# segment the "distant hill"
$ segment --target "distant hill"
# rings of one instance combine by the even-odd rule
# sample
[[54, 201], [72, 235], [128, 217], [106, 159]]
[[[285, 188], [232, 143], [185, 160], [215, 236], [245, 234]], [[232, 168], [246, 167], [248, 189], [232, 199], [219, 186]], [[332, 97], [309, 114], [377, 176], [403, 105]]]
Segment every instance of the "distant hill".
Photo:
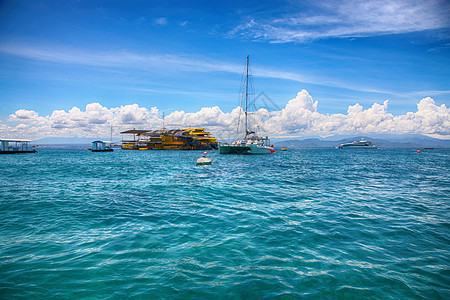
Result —
[[274, 143], [274, 147], [303, 148], [325, 148], [336, 147], [343, 143], [346, 143], [363, 139], [370, 140], [376, 145], [381, 148], [450, 148], [450, 140], [442, 140], [420, 135], [403, 135], [399, 136], [391, 135], [386, 135], [381, 138], [372, 138], [368, 136], [361, 137], [361, 136], [350, 138], [342, 138], [334, 140], [333, 137], [323, 138], [312, 138], [289, 140]]
[[337, 142], [333, 141], [327, 141], [322, 139], [316, 138], [307, 138], [309, 139], [297, 140], [288, 140], [274, 143], [274, 146], [277, 147], [300, 148], [329, 148], [335, 146]]

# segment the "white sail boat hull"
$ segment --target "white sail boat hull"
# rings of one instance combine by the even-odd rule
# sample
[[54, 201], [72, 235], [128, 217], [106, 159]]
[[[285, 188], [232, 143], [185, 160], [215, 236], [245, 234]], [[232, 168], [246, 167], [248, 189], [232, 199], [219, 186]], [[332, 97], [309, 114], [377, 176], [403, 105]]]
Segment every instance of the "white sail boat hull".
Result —
[[275, 152], [275, 151], [272, 147], [256, 145], [251, 145], [250, 147], [251, 151], [250, 149], [251, 154], [269, 154]]

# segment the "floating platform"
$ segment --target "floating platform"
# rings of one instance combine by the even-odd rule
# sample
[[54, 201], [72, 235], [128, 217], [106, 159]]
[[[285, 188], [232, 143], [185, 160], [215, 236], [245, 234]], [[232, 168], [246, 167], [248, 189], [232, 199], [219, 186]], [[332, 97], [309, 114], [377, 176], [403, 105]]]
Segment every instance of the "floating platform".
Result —
[[31, 140], [25, 139], [2, 139], [4, 138], [0, 139], [0, 154], [9, 154], [30, 153], [36, 153], [37, 151], [31, 146], [30, 145]]
[[93, 142], [92, 143], [92, 148], [89, 149], [93, 152], [113, 152], [113, 150], [111, 146], [112, 142], [108, 141], [95, 141]]
[[169, 129], [163, 128], [159, 130], [139, 130], [134, 129], [121, 132], [121, 134], [133, 135], [133, 140], [122, 140], [122, 149], [127, 150], [214, 150], [218, 149], [217, 139], [209, 132], [204, 128]]

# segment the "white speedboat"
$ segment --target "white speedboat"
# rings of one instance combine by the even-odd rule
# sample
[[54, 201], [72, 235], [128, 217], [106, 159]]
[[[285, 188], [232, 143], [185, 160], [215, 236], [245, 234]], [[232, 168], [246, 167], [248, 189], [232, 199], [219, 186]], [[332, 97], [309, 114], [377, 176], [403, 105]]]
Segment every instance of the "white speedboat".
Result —
[[244, 80], [244, 87], [242, 95], [243, 97], [245, 94], [245, 103], [241, 102], [241, 107], [243, 103], [244, 104], [245, 126], [245, 134], [243, 138], [239, 140], [235, 141], [231, 143], [219, 143], [219, 150], [220, 154], [270, 154], [275, 152], [273, 145], [271, 145], [268, 137], [263, 137], [257, 136], [255, 132], [249, 129], [248, 120], [248, 116], [249, 112], [247, 111], [248, 105], [248, 97], [249, 93], [248, 90], [249, 82], [248, 84], [249, 76], [249, 58], [247, 55], [246, 66], [246, 70]]

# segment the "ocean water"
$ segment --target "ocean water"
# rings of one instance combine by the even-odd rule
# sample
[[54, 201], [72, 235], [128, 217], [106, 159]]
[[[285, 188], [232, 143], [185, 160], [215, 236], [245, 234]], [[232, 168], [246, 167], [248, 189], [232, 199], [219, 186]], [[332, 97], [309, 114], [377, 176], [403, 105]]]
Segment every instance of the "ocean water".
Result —
[[254, 299], [450, 299], [450, 177], [450, 150], [371, 150], [316, 149], [279, 151], [270, 156], [227, 156], [211, 151], [212, 166], [195, 166], [201, 151], [116, 151], [112, 153], [94, 153], [81, 149], [47, 148], [36, 154], [0, 155], [0, 299], [7, 299]]

